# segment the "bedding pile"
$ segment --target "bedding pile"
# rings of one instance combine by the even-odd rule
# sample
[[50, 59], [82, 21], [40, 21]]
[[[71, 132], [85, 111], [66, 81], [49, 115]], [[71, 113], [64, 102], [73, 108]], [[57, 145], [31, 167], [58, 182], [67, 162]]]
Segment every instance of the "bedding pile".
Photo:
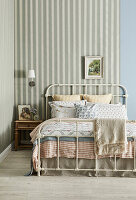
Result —
[[[59, 149], [60, 151], [59, 156], [63, 158], [75, 158], [76, 156], [76, 138], [73, 136], [76, 136], [76, 124], [78, 124], [78, 135], [82, 137], [79, 138], [79, 147], [78, 156], [79, 158], [88, 159], [95, 159], [96, 157], [96, 153], [95, 151], [96, 147], [93, 130], [93, 123], [91, 122], [85, 122], [85, 120], [77, 119], [74, 122], [74, 118], [69, 121], [65, 122], [62, 121], [62, 122], [57, 119], [51, 119], [46, 121], [42, 123], [43, 127], [41, 131], [41, 135], [44, 136], [49, 135], [46, 137], [41, 138], [40, 153], [40, 157], [43, 158], [53, 158], [57, 157], [57, 139], [55, 136], [60, 136]], [[118, 158], [133, 158], [134, 156], [134, 141], [133, 136], [136, 136], [136, 125], [132, 123], [128, 122], [126, 124], [126, 135], [127, 139], [126, 148], [126, 152], [117, 155]], [[39, 129], [40, 125], [36, 129], [31, 132], [31, 136], [34, 146], [33, 154], [32, 158], [35, 171], [37, 167], [38, 157], [38, 153], [37, 136]], [[98, 159], [103, 158], [109, 157], [113, 157], [114, 155], [109, 154], [106, 155], [98, 155]], [[67, 136], [72, 136], [70, 137], [65, 137]], [[50, 137], [50, 136], [54, 136], [54, 137]], [[75, 122], [77, 121], [78, 123]]]

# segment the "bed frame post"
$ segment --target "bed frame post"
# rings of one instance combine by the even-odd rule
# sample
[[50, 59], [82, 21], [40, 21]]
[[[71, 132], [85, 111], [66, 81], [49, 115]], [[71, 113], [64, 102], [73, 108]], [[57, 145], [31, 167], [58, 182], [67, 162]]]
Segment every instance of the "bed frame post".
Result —
[[78, 124], [76, 120], [76, 139], [77, 143], [76, 154], [76, 170], [78, 170]]
[[116, 154], [114, 157], [114, 171], [117, 171], [116, 162]]
[[96, 154], [95, 159], [95, 172], [96, 170], [95, 176], [98, 177], [98, 173], [97, 160], [98, 158]]
[[48, 118], [48, 94], [45, 95], [46, 108], [46, 121]]
[[59, 136], [57, 136], [57, 143], [58, 141], [57, 150], [58, 150], [57, 153], [57, 170], [59, 170], [60, 169], [59, 164], [59, 143], [60, 139], [59, 141]]
[[41, 135], [39, 130], [38, 139], [38, 170], [37, 175], [40, 176], [41, 167], [40, 166], [40, 139]]
[[135, 160], [135, 149], [136, 151], [135, 144], [135, 136], [134, 138], [134, 171], [136, 171]]

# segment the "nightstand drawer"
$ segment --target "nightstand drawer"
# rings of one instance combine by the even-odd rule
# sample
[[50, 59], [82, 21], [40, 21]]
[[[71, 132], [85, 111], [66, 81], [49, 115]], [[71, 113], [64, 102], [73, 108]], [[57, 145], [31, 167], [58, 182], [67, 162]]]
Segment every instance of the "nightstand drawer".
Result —
[[28, 130], [32, 130], [36, 127], [41, 123], [43, 122], [40, 120], [38, 121], [16, 121], [16, 125], [15, 129], [20, 130], [26, 130], [24, 129]]
[[39, 123], [18, 123], [18, 127], [16, 128], [21, 129], [31, 128], [30, 129], [32, 128], [33, 129], [39, 125]]

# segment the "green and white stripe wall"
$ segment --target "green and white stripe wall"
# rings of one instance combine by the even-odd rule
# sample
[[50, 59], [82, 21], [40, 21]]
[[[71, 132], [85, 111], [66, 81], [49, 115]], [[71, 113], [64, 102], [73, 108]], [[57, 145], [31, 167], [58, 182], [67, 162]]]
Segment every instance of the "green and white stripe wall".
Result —
[[[38, 105], [40, 116], [43, 120], [45, 117], [45, 102], [44, 93], [47, 86], [54, 83], [119, 83], [120, 79], [120, 68], [119, 64], [120, 60], [120, 51], [119, 47], [120, 41], [120, 0], [15, 0], [15, 105], [22, 104]], [[99, 55], [104, 56], [104, 80], [85, 80], [83, 75], [84, 67], [84, 55]], [[29, 69], [34, 68], [36, 73], [36, 87], [32, 88], [28, 87], [28, 81], [27, 74]], [[104, 92], [108, 92], [106, 88]]]
[[11, 133], [12, 133], [12, 129], [14, 102], [14, 0], [0, 0], [0, 162], [3, 157], [1, 154], [6, 148], [10, 149], [11, 147], [11, 140], [13, 137]]

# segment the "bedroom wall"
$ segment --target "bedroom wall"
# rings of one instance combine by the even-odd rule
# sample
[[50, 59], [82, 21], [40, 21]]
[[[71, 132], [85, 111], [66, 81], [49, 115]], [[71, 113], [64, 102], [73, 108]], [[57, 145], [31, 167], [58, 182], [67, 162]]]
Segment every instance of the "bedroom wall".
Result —
[[135, 82], [136, 76], [136, 68], [135, 64], [136, 50], [136, 28], [135, 24], [136, 14], [135, 7], [136, 9], [136, 2], [135, 0], [131, 0], [131, 2], [130, 4], [130, 0], [121, 0], [121, 27], [120, 31], [121, 37], [120, 35], [121, 41], [120, 39], [121, 47], [121, 73], [121, 83], [126, 86], [129, 95], [128, 100], [128, 118], [132, 120], [136, 120], [136, 102], [135, 104], [136, 96]]
[[11, 129], [13, 116], [14, 98], [14, 0], [0, 0], [0, 154], [11, 142]]
[[[119, 24], [120, 16], [120, 0], [41, 0], [15, 0], [15, 105], [22, 104], [38, 105], [41, 118], [45, 119], [45, 104], [44, 93], [47, 86], [53, 83], [119, 83], [120, 77], [120, 67], [119, 69], [120, 53], [119, 45], [120, 41], [119, 33], [120, 23]], [[99, 55], [104, 56], [104, 80], [84, 80], [84, 55]], [[27, 73], [29, 68], [34, 68], [36, 72], [36, 87], [30, 88], [28, 85]], [[104, 93], [109, 91], [105, 90]]]

